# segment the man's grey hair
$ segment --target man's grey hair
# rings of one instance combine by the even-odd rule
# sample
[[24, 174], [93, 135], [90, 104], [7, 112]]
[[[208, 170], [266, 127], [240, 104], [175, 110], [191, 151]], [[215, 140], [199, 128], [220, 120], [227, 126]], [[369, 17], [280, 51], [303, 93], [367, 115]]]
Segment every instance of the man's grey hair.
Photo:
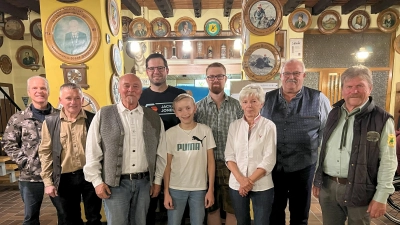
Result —
[[298, 71], [301, 72], [305, 72], [305, 66], [303, 61], [293, 58], [290, 59], [282, 64], [281, 69], [281, 73], [285, 72], [283, 71], [285, 66], [290, 63], [299, 63], [301, 66], [302, 67], [302, 71]]
[[39, 76], [34, 76], [30, 77], [27, 81], [27, 90], [28, 92], [30, 88], [30, 84], [31, 80], [36, 79], [38, 78], [43, 80], [45, 83], [45, 85], [47, 89], [48, 94], [50, 94], [50, 90], [48, 80], [46, 78]]
[[60, 92], [59, 94], [61, 98], [62, 90], [68, 88], [66, 89], [74, 90], [78, 90], [81, 98], [83, 97], [82, 89], [81, 88], [78, 84], [72, 83], [66, 83], [60, 86]]
[[371, 89], [373, 85], [372, 74], [371, 70], [365, 66], [361, 65], [357, 65], [349, 68], [344, 71], [341, 76], [341, 87], [343, 87], [345, 81], [349, 79], [353, 79], [354, 78], [359, 77], [364, 80], [369, 84], [369, 85]]
[[265, 94], [261, 86], [257, 84], [249, 84], [242, 88], [242, 89], [239, 94], [239, 100], [240, 102], [245, 98], [252, 96], [256, 97], [261, 103], [262, 104], [264, 103], [265, 99]]

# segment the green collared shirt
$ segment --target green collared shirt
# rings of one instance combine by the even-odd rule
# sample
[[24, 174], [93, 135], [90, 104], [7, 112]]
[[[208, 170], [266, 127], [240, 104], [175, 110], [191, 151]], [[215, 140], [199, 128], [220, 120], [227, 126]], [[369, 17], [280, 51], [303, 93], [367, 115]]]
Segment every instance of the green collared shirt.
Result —
[[[359, 107], [355, 108], [352, 112], [348, 112], [344, 103], [341, 108], [341, 115], [338, 123], [335, 129], [332, 133], [326, 145], [326, 156], [323, 165], [323, 172], [334, 177], [347, 178], [348, 174], [350, 157], [352, 149], [353, 133], [353, 128], [355, 116], [360, 112], [367, 102]], [[375, 194], [373, 198], [374, 200], [382, 203], [386, 203], [386, 200], [391, 193], [393, 193], [394, 189], [392, 184], [393, 176], [387, 172], [397, 168], [397, 162], [395, 144], [389, 146], [389, 135], [394, 135], [394, 122], [392, 118], [389, 118], [386, 123], [382, 131], [379, 143], [380, 152], [379, 153], [380, 162], [377, 181], [378, 183]], [[347, 132], [346, 129], [346, 124], [347, 126]]]

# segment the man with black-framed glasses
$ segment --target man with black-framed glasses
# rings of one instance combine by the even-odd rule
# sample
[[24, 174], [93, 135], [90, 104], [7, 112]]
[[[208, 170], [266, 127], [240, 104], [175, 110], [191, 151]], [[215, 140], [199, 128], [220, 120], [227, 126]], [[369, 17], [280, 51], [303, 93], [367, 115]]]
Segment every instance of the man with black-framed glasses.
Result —
[[220, 63], [216, 62], [209, 65], [206, 70], [206, 79], [209, 90], [209, 94], [197, 103], [197, 110], [195, 115], [195, 119], [197, 122], [205, 124], [211, 128], [214, 136], [217, 147], [214, 150], [214, 155], [216, 162], [216, 169], [214, 187], [214, 195], [215, 201], [214, 205], [207, 209], [208, 213], [208, 225], [221, 225], [220, 210], [226, 211], [226, 225], [236, 224], [236, 219], [229, 193], [229, 184], [228, 184], [230, 172], [225, 163], [225, 157], [224, 155], [228, 132], [230, 123], [238, 119], [243, 117], [243, 111], [241, 108], [239, 101], [225, 94], [224, 89], [227, 79], [225, 66]]
[[[169, 72], [167, 60], [165, 58], [162, 54], [155, 53], [148, 56], [146, 60], [146, 72], [150, 82], [150, 87], [144, 90], [139, 100], [140, 105], [150, 108], [158, 113], [162, 120], [164, 125], [165, 131], [179, 123], [179, 119], [175, 116], [172, 105], [173, 100], [180, 94], [186, 93], [184, 90], [167, 85], [166, 79]], [[146, 225], [154, 225], [156, 221], [156, 216], [155, 211], [157, 207], [157, 202], [160, 201], [160, 207], [165, 211], [163, 200], [163, 194], [156, 196], [152, 196], [147, 216]]]
[[285, 209], [289, 199], [290, 225], [304, 225], [308, 224], [312, 185], [318, 153], [318, 148], [321, 142], [323, 129], [325, 125], [328, 114], [331, 109], [330, 103], [327, 97], [320, 91], [303, 86], [303, 82], [306, 75], [304, 63], [296, 59], [289, 59], [282, 67], [280, 78], [282, 82], [281, 88], [266, 93], [264, 106], [260, 114], [275, 123], [277, 131], [277, 156], [275, 168], [272, 172], [272, 176], [274, 185], [274, 200], [270, 219], [270, 223], [276, 225], [285, 225]]

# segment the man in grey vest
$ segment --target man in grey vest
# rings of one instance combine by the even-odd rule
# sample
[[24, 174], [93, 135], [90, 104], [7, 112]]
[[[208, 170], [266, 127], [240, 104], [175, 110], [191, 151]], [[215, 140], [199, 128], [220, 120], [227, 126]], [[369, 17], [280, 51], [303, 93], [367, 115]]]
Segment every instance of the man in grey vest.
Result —
[[347, 219], [349, 224], [360, 225], [369, 225], [371, 218], [381, 217], [386, 212], [386, 201], [389, 195], [395, 191], [392, 182], [397, 166], [395, 133], [393, 117], [383, 109], [377, 106], [370, 96], [373, 84], [371, 71], [367, 67], [359, 65], [348, 68], [341, 76], [342, 95], [343, 99], [333, 105], [333, 109], [329, 114], [324, 132], [324, 136], [320, 154], [318, 166], [314, 181], [313, 195], [319, 199], [322, 211], [324, 225], [344, 225]]
[[276, 164], [272, 174], [275, 192], [270, 221], [275, 225], [285, 225], [285, 209], [289, 199], [290, 225], [304, 225], [308, 224], [309, 211], [311, 202], [311, 194], [312, 184], [318, 152], [318, 148], [322, 137], [322, 132], [329, 112], [331, 108], [329, 101], [326, 96], [319, 91], [303, 86], [303, 82], [306, 75], [304, 63], [296, 59], [291, 59], [282, 66], [280, 77], [282, 84], [281, 88], [266, 93], [265, 102], [261, 115], [271, 120], [275, 123], [277, 131], [277, 155]]
[[59, 196], [62, 207], [65, 214], [65, 225], [84, 225], [81, 214], [81, 199], [83, 199], [85, 215], [87, 220], [86, 225], [101, 225], [101, 216], [100, 212], [101, 208], [102, 200], [97, 197], [95, 190], [91, 184], [84, 179], [83, 168], [86, 162], [85, 155], [85, 150], [87, 131], [93, 118], [94, 114], [82, 109], [83, 96], [81, 88], [77, 84], [71, 83], [65, 83], [60, 88], [60, 92], [59, 101], [63, 106], [61, 111], [47, 116], [46, 117], [42, 127], [42, 140], [38, 151], [41, 163], [42, 170], [41, 174], [45, 187], [45, 193], [52, 197]]
[[92, 182], [98, 196], [104, 200], [107, 223], [111, 225], [126, 225], [130, 224], [141, 225], [146, 224], [146, 215], [149, 207], [150, 197], [158, 196], [161, 188], [161, 183], [166, 164], [166, 144], [164, 127], [161, 119], [158, 114], [151, 109], [140, 106], [138, 102], [142, 92], [142, 85], [140, 80], [135, 74], [126, 74], [119, 80], [119, 92], [121, 96], [121, 103], [103, 107], [94, 117], [88, 133], [86, 148], [86, 164], [84, 168], [85, 180]]

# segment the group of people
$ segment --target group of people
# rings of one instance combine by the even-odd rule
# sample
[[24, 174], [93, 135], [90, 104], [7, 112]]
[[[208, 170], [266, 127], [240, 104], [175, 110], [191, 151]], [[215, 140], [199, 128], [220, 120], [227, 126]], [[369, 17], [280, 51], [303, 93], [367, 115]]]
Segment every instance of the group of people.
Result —
[[285, 208], [289, 203], [290, 225], [307, 225], [312, 194], [320, 200], [324, 224], [344, 225], [346, 220], [351, 224], [370, 224], [370, 219], [385, 214], [386, 199], [394, 191], [392, 180], [397, 167], [395, 131], [392, 116], [376, 105], [370, 96], [373, 85], [371, 71], [363, 66], [354, 66], [346, 70], [341, 77], [343, 99], [331, 106], [327, 97], [319, 91], [302, 85], [306, 75], [304, 63], [294, 58], [283, 63], [280, 75], [282, 86], [265, 94], [260, 85], [250, 84], [241, 89], [238, 101], [223, 92], [227, 79], [225, 65], [216, 62], [207, 66], [206, 79], [209, 89], [208, 95], [197, 103], [184, 90], [167, 85], [168, 65], [163, 55], [155, 53], [146, 58], [146, 72], [151, 83], [150, 87], [142, 90], [141, 80], [134, 74], [125, 74], [119, 80], [120, 103], [102, 107], [95, 115], [82, 109], [82, 90], [75, 83], [61, 85], [59, 101], [64, 107], [60, 110], [54, 109], [48, 101], [49, 87], [47, 79], [37, 76], [29, 79], [27, 85], [28, 94], [32, 102], [26, 110], [17, 113], [10, 118], [2, 142], [5, 151], [19, 166], [21, 173], [19, 184], [22, 198], [25, 204], [25, 224], [39, 224], [40, 207], [44, 193], [48, 194], [57, 210], [59, 224], [82, 224], [80, 203], [83, 199], [87, 224], [100, 224], [100, 209], [103, 201], [108, 224], [114, 225], [135, 224], [155, 224], [157, 206], [164, 206], [167, 211], [169, 225], [179, 225], [188, 204], [191, 225], [200, 225], [204, 222], [210, 225], [222, 224], [221, 211], [226, 213], [226, 224], [251, 225], [250, 199], [253, 207], [255, 225], [285, 225]]

